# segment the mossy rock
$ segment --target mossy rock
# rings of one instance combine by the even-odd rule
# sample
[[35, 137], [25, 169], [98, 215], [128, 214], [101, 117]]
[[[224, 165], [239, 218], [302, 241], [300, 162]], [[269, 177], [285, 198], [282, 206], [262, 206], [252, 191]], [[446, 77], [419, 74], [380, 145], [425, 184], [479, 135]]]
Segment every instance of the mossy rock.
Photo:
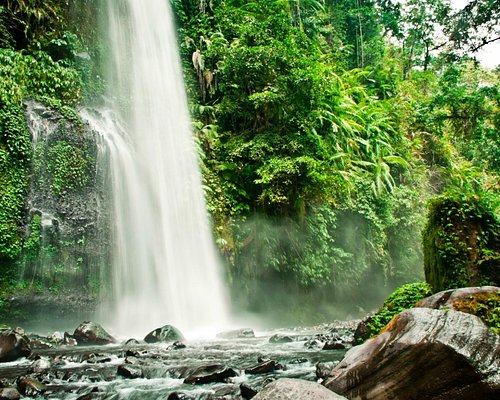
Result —
[[420, 301], [416, 306], [417, 307], [440, 309], [450, 309], [463, 312], [477, 316], [495, 333], [500, 334], [500, 287], [484, 286], [482, 287], [471, 287], [442, 291]]
[[474, 286], [495, 285], [500, 285], [500, 241], [499, 222], [498, 218], [485, 202], [475, 198], [464, 200], [442, 197], [436, 199], [431, 203], [428, 221], [423, 233], [425, 279], [431, 286], [434, 292], [455, 288]]

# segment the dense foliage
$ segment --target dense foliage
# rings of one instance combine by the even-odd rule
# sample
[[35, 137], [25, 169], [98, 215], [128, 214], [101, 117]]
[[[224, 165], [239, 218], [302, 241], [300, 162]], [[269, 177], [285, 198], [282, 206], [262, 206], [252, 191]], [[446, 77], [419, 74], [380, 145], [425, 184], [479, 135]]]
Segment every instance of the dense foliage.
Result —
[[[491, 221], [488, 236], [498, 231], [500, 146], [500, 70], [486, 71], [464, 53], [497, 39], [498, 1], [475, 1], [455, 12], [447, 0], [410, 0], [404, 3], [387, 0], [252, 0], [171, 0], [179, 30], [179, 43], [201, 161], [205, 188], [218, 246], [227, 261], [227, 276], [236, 298], [248, 308], [263, 311], [271, 301], [273, 308], [312, 319], [322, 303], [352, 303], [347, 309], [371, 307], [398, 285], [423, 279], [423, 255], [421, 237], [429, 198], [440, 197], [431, 204], [431, 221], [439, 203], [473, 208]], [[63, 138], [33, 154], [23, 115], [23, 101], [34, 97], [59, 110], [64, 117], [79, 125], [73, 106], [98, 102], [105, 88], [102, 67], [106, 47], [98, 36], [98, 16], [105, 12], [99, 0], [56, 0], [44, 1], [4, 1], [0, 7], [0, 259], [11, 267], [23, 249], [36, 258], [37, 219], [27, 220], [25, 205], [30, 167], [36, 169], [39, 157], [47, 160], [48, 184], [56, 198], [66, 189], [76, 191], [88, 185], [93, 161], [90, 152]], [[498, 248], [480, 247], [489, 269], [498, 269]], [[439, 233], [447, 244], [463, 222], [449, 221], [454, 227]], [[488, 33], [482, 43], [474, 29]]]
[[476, 198], [454, 199], [447, 197], [434, 199], [431, 205], [428, 222], [424, 231], [425, 269], [426, 279], [431, 285], [435, 292], [451, 288], [457, 288], [469, 286], [477, 286], [494, 285], [500, 283], [500, 271], [498, 267], [500, 259], [500, 222], [484, 201], [480, 202]]
[[[439, 46], [434, 21], [451, 10], [446, 2], [409, 1], [405, 7], [388, 2], [312, 1], [282, 2], [263, 0], [248, 2], [226, 0], [219, 2], [174, 1], [180, 25], [180, 41], [202, 155], [210, 210], [213, 216], [219, 245], [229, 260], [233, 286], [255, 310], [265, 308], [269, 281], [276, 292], [317, 294], [317, 298], [339, 298], [361, 286], [367, 295], [357, 303], [363, 306], [379, 296], [377, 288], [392, 286], [421, 278], [422, 252], [419, 238], [424, 222], [426, 200], [435, 194], [455, 192], [495, 196], [498, 155], [498, 74], [485, 72], [465, 58], [445, 67], [451, 56], [436, 57]], [[388, 44], [383, 36], [395, 38], [402, 46]]]
[[[30, 178], [39, 166], [40, 154], [34, 154], [32, 143], [25, 116], [26, 100], [35, 99], [56, 109], [69, 121], [78, 126], [82, 124], [73, 108], [97, 85], [89, 82], [89, 66], [76, 56], [80, 38], [64, 29], [68, 26], [68, 15], [67, 2], [55, 1], [44, 2], [22, 1], [6, 1], [0, 7], [0, 277], [0, 295], [6, 290], [25, 288], [26, 282], [19, 277], [22, 265], [27, 261], [36, 267], [47, 254], [60, 255], [54, 247], [42, 249], [41, 217], [38, 213], [32, 214], [26, 204]], [[52, 175], [49, 183], [55, 193], [85, 185], [88, 178], [85, 174], [91, 162], [69, 143], [62, 141], [45, 153]], [[32, 280], [31, 284], [37, 285], [41, 283]]]
[[385, 326], [393, 319], [393, 317], [405, 310], [412, 308], [422, 299], [432, 294], [431, 287], [426, 283], [411, 283], [402, 286], [395, 290], [384, 302], [381, 308], [376, 313], [376, 314], [368, 318], [365, 323], [365, 331], [362, 335], [358, 334], [356, 340], [360, 343], [367, 339], [380, 333]]

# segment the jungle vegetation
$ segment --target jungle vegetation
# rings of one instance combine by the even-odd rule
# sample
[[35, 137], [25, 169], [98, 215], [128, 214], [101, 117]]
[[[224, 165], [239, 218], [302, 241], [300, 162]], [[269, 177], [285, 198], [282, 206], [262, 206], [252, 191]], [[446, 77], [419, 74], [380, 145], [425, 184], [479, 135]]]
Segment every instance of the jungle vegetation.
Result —
[[[474, 59], [475, 51], [500, 39], [499, 19], [500, 1], [472, 0], [462, 9], [454, 10], [448, 0], [410, 0], [404, 3], [386, 0], [171, 0], [178, 28], [178, 38], [208, 204], [217, 244], [226, 261], [228, 281], [239, 302], [246, 308], [258, 312], [269, 305], [293, 311], [295, 317], [307, 319], [313, 309], [319, 314], [323, 304], [344, 303], [367, 309], [401, 284], [424, 280], [422, 234], [430, 206], [435, 216], [437, 204], [453, 204], [457, 213], [489, 215], [483, 237], [498, 237], [500, 148], [500, 69], [485, 69]], [[71, 114], [73, 107], [99, 102], [106, 88], [101, 69], [107, 50], [94, 17], [105, 12], [102, 0], [4, 0], [0, 6], [0, 258], [2, 290], [12, 289], [17, 260], [32, 242], [22, 227], [26, 217], [25, 202], [32, 152], [23, 115], [23, 101], [34, 97]], [[498, 240], [482, 253], [490, 268], [499, 268]], [[455, 254], [460, 241], [449, 240], [448, 252]]]

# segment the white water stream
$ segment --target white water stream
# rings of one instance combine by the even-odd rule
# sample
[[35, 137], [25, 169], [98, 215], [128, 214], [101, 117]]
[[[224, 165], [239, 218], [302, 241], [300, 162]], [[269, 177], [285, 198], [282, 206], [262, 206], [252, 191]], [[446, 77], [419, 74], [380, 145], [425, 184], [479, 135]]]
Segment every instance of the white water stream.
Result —
[[112, 111], [98, 113], [83, 112], [83, 117], [93, 129], [101, 133], [111, 170], [110, 176], [113, 202], [113, 262], [111, 278], [113, 296], [110, 307], [106, 305], [102, 322], [121, 335], [144, 335], [149, 331], [165, 324], [171, 324], [186, 332], [204, 329], [220, 329], [227, 321], [226, 292], [208, 221], [188, 110], [171, 10], [167, 0], [151, 0], [144, 2], [133, 0], [108, 0], [108, 31], [112, 53], [108, 79], [111, 83]]

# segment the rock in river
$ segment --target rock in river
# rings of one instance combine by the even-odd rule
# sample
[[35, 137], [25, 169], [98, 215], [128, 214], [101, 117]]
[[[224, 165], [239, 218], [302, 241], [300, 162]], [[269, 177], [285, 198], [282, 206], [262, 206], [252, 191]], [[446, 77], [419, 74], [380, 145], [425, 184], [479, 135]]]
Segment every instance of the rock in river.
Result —
[[227, 339], [248, 338], [254, 338], [255, 336], [253, 329], [249, 328], [243, 328], [241, 329], [233, 330], [229, 331], [225, 331], [217, 334], [216, 337], [218, 338]]
[[308, 400], [346, 400], [345, 397], [340, 396], [329, 390], [317, 383], [299, 379], [295, 379], [281, 378], [269, 384], [254, 397], [253, 400], [297, 400], [301, 399]]
[[176, 328], [170, 325], [166, 325], [156, 329], [149, 333], [143, 340], [147, 343], [170, 342], [182, 341], [185, 339], [181, 332]]
[[15, 330], [5, 329], [0, 331], [0, 362], [8, 362], [13, 361], [19, 358], [29, 356], [31, 353], [31, 349], [30, 345], [29, 340], [24, 334]]
[[258, 363], [260, 364], [245, 369], [245, 373], [254, 375], [259, 374], [263, 374], [273, 372], [273, 371], [283, 369], [282, 365], [273, 360], [269, 360]]
[[231, 368], [227, 368], [222, 365], [209, 365], [205, 366], [201, 366], [187, 372], [187, 376], [184, 381], [184, 383], [193, 384], [203, 384], [217, 382], [225, 382], [229, 378], [236, 376], [238, 374]]
[[122, 377], [130, 379], [143, 378], [144, 374], [141, 368], [132, 366], [130, 365], [120, 365], [117, 370], [117, 374]]
[[6, 387], [8, 388], [4, 388], [0, 389], [0, 400], [19, 400], [20, 398], [20, 394], [16, 388], [10, 387]]
[[353, 400], [358, 399], [384, 400], [389, 399], [435, 400], [449, 399], [458, 400], [479, 400], [500, 398], [500, 336], [491, 331], [475, 316], [452, 310], [438, 310], [422, 308], [415, 308], [403, 312], [394, 318], [380, 335], [348, 351], [344, 359], [333, 371], [325, 383], [326, 387]]
[[103, 327], [99, 324], [94, 322], [85, 321], [76, 328], [73, 335], [79, 345], [94, 345], [109, 344], [117, 342], [109, 333], [105, 331]]

